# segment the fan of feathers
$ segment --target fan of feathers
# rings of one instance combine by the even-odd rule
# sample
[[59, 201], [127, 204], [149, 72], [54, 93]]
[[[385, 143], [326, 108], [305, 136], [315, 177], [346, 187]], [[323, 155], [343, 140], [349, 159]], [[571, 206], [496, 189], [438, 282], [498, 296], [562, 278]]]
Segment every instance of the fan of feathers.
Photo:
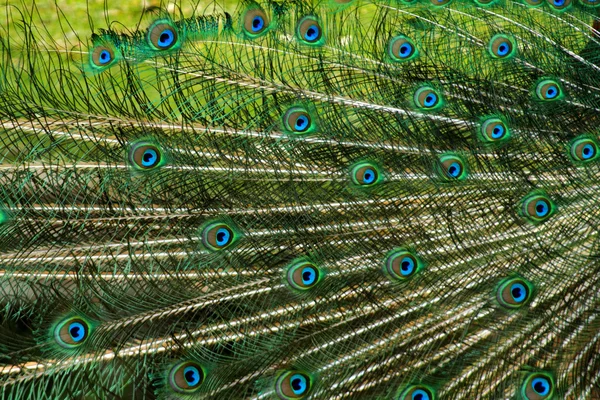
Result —
[[600, 399], [600, 152], [600, 0], [280, 0], [240, 1], [184, 0], [143, 6], [140, 2], [15, 0], [0, 9], [0, 400], [176, 399], [367, 399], [416, 400], [471, 399]]

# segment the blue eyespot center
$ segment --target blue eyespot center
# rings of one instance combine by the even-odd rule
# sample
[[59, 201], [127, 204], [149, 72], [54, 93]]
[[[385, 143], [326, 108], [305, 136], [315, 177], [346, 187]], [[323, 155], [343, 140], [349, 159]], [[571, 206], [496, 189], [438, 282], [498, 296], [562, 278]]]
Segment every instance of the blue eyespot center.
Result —
[[564, 5], [566, 1], [564, 0], [554, 0], [553, 2], [555, 6], [559, 6], [559, 7]]
[[583, 159], [588, 159], [594, 156], [594, 147], [590, 144], [586, 144], [588, 145], [585, 145], [582, 151]]
[[409, 257], [404, 257], [401, 261], [401, 274], [405, 276], [409, 275], [413, 272], [414, 268], [414, 261]]
[[297, 131], [303, 131], [307, 129], [309, 124], [308, 118], [305, 116], [301, 116], [299, 117], [298, 117], [294, 126]]
[[109, 51], [107, 50], [103, 50], [100, 54], [99, 59], [100, 63], [104, 65], [111, 61], [111, 56]]
[[216, 242], [218, 246], [222, 246], [226, 245], [229, 241], [231, 236], [230, 232], [226, 229], [225, 228], [221, 228], [217, 230], [216, 237]]
[[189, 386], [195, 386], [199, 384], [201, 379], [201, 376], [199, 371], [196, 367], [192, 366], [189, 366], [184, 368], [184, 370], [183, 374], [186, 381]]
[[501, 124], [497, 124], [493, 129], [492, 133], [492, 137], [495, 139], [499, 139], [500, 138], [504, 135], [505, 131], [505, 129]]
[[313, 24], [306, 30], [305, 37], [306, 40], [311, 41], [317, 40], [319, 35], [319, 28], [317, 25]]
[[69, 334], [72, 339], [74, 342], [78, 342], [82, 341], [85, 337], [85, 328], [81, 323], [77, 322], [74, 322], [69, 325]]
[[508, 43], [506, 42], [504, 42], [498, 46], [498, 55], [500, 56], [504, 56], [508, 54], [510, 49], [510, 47]]
[[550, 86], [546, 91], [546, 97], [549, 99], [555, 98], [558, 94], [558, 88], [555, 86]]
[[404, 58], [410, 55], [412, 51], [413, 47], [408, 43], [406, 43], [401, 46], [400, 47], [399, 52], [399, 56], [403, 58]]
[[419, 390], [415, 390], [412, 395], [411, 400], [430, 400], [430, 397], [428, 393], [421, 389], [417, 389]]
[[174, 35], [172, 31], [167, 29], [166, 29], [161, 32], [159, 37], [158, 44], [161, 47], [168, 47], [173, 43], [174, 39]]
[[536, 215], [539, 217], [543, 217], [547, 215], [549, 211], [549, 206], [547, 202], [543, 200], [538, 200], [536, 203], [535, 207]]
[[264, 19], [260, 16], [255, 16], [252, 21], [252, 28], [253, 32], [257, 32], [261, 30], [264, 26]]
[[156, 151], [152, 149], [149, 149], [145, 150], [142, 156], [142, 164], [144, 167], [148, 167], [152, 166], [156, 163], [158, 159], [158, 155]]
[[523, 284], [517, 283], [516, 283], [511, 285], [511, 295], [516, 302], [523, 302], [525, 299], [527, 294], [526, 289]]
[[550, 383], [548, 379], [546, 378], [536, 378], [532, 380], [531, 385], [534, 391], [540, 395], [543, 395], [541, 396], [547, 395], [550, 391]]
[[448, 168], [448, 174], [452, 177], [457, 177], [460, 175], [461, 169], [460, 165], [456, 162], [453, 162]]
[[302, 271], [302, 283], [305, 285], [311, 285], [316, 281], [317, 275], [316, 270], [312, 267], [304, 267]]
[[307, 381], [305, 377], [299, 374], [294, 374], [290, 379], [290, 383], [292, 390], [295, 395], [301, 395], [305, 393], [307, 389]]
[[434, 106], [437, 100], [437, 96], [433, 93], [426, 96], [424, 104], [426, 107], [430, 107]]
[[376, 176], [375, 171], [371, 169], [367, 169], [364, 173], [363, 178], [364, 183], [366, 184], [370, 184], [374, 182]]

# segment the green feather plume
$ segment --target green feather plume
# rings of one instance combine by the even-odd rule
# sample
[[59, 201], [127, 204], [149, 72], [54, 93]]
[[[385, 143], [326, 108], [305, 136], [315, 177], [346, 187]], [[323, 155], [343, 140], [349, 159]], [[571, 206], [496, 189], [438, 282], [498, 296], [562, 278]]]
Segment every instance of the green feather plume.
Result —
[[600, 19], [596, 0], [321, 0], [162, 3], [120, 18], [113, 17], [113, 3], [79, 8], [23, 0], [3, 7], [0, 30], [0, 398], [4, 399], [411, 399], [600, 399], [600, 258], [599, 233]]

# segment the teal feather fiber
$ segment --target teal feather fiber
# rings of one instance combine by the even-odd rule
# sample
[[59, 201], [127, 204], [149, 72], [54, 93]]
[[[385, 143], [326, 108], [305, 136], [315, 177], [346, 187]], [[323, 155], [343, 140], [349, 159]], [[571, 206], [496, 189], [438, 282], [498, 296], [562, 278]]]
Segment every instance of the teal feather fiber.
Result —
[[[66, 10], [21, 2], [4, 7], [0, 34], [0, 399], [412, 399], [600, 399], [600, 266], [599, 227], [600, 23], [595, 0], [522, 0], [428, 1], [294, 0], [163, 4], [147, 9], [137, 25], [111, 20], [107, 3], [103, 13]], [[76, 31], [70, 23], [88, 19], [89, 31]]]

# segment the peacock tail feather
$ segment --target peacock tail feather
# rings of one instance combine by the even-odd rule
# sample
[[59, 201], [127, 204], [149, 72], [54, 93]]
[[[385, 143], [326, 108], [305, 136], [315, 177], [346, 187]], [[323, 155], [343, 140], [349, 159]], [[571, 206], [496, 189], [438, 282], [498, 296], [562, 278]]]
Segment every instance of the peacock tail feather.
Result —
[[0, 29], [0, 399], [380, 399], [409, 400], [462, 399], [600, 399], [600, 183], [600, 20], [597, 0], [319, 0], [163, 3], [126, 22], [113, 20], [108, 2], [90, 2], [74, 13], [55, 4], [22, 0], [3, 7]]

